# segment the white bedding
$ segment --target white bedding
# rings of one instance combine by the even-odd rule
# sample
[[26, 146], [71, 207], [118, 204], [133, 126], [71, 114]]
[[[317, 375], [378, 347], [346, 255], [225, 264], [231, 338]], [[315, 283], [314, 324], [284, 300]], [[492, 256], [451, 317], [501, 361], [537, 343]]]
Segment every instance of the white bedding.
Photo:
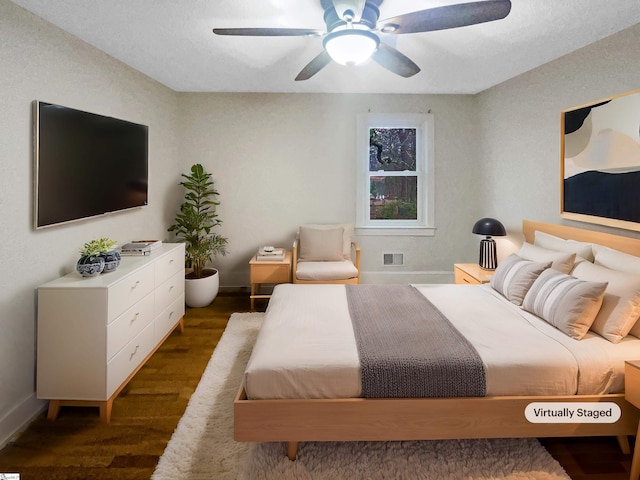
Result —
[[[590, 332], [580, 341], [574, 340], [537, 317], [510, 303], [488, 285], [416, 285], [417, 289], [429, 299], [475, 347], [485, 365], [487, 381], [487, 395], [560, 395], [617, 393], [624, 389], [624, 360], [637, 358], [640, 347], [640, 339], [628, 335], [618, 345]], [[263, 324], [245, 372], [245, 388], [248, 398], [257, 399], [308, 398], [349, 398], [361, 396], [358, 352], [348, 310], [345, 285], [317, 285], [283, 284], [275, 287]]]

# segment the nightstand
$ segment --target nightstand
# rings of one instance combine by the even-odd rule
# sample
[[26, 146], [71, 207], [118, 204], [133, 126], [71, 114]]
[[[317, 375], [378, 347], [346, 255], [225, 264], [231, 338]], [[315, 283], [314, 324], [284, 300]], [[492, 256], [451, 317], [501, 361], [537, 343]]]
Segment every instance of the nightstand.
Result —
[[[625, 361], [625, 399], [635, 407], [640, 408], [640, 360]], [[630, 479], [633, 480], [637, 480], [640, 474], [640, 426], [639, 424], [633, 455]]]
[[257, 260], [257, 255], [253, 256], [249, 263], [250, 267], [250, 277], [251, 289], [250, 302], [251, 310], [254, 310], [254, 302], [256, 298], [261, 299], [267, 299], [272, 296], [269, 294], [260, 294], [259, 291], [262, 284], [267, 284], [272, 285], [291, 282], [291, 252], [286, 250], [284, 260], [265, 261], [261, 260]]
[[454, 276], [456, 284], [482, 284], [489, 283], [494, 273], [494, 270], [484, 270], [477, 264], [454, 264]]

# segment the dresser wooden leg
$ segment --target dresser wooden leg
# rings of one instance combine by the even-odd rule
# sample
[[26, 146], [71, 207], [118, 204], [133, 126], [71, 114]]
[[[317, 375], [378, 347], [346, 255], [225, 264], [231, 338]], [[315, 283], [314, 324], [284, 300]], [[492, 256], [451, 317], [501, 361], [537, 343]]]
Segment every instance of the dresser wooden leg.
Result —
[[113, 398], [110, 399], [104, 402], [99, 402], [100, 419], [106, 423], [109, 423], [113, 404]]
[[61, 402], [58, 400], [50, 400], [49, 403], [47, 418], [49, 420], [55, 420], [57, 417], [59, 413], [61, 405]]

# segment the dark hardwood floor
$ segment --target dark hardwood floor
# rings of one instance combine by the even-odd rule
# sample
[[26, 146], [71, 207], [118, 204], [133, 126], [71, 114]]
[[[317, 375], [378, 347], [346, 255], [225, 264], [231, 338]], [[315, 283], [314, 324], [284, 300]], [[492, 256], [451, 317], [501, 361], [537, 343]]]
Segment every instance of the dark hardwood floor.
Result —
[[[231, 314], [235, 312], [250, 311], [248, 294], [221, 293], [210, 307], [187, 310], [184, 334], [174, 332], [115, 400], [110, 424], [100, 423], [97, 408], [63, 408], [57, 421], [47, 421], [44, 412], [13, 442], [0, 451], [0, 473], [21, 473], [21, 480], [39, 479], [54, 480], [144, 480], [149, 479], [198, 382]], [[631, 456], [622, 454], [615, 438], [575, 438], [571, 439], [541, 439], [542, 444], [562, 465], [573, 480], [629, 480]], [[266, 302], [256, 302], [256, 309], [264, 309]]]

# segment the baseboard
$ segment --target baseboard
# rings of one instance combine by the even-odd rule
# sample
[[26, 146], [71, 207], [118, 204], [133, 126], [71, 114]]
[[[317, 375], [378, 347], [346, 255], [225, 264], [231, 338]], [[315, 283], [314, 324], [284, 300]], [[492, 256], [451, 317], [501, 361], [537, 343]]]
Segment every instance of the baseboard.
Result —
[[33, 393], [16, 406], [6, 415], [0, 421], [0, 449], [13, 440], [42, 412], [47, 408], [47, 401], [37, 399], [35, 393]]

